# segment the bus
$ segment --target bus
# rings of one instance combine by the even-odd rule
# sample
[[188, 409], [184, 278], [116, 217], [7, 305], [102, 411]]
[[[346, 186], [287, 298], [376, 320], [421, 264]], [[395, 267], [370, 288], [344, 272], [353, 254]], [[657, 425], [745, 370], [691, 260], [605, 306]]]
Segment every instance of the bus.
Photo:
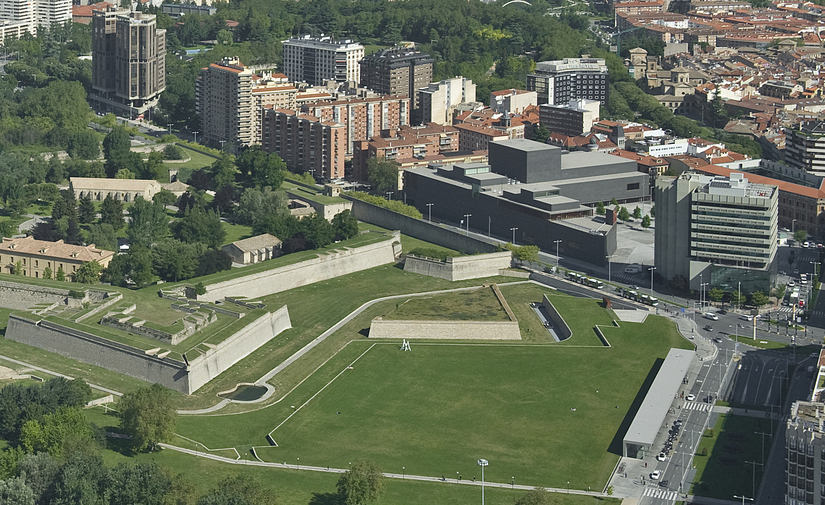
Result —
[[643, 304], [656, 307], [659, 303], [658, 298], [645, 294], [638, 293], [637, 291], [621, 288], [620, 287], [619, 293], [624, 297]]
[[584, 276], [581, 275], [575, 272], [568, 272], [568, 279], [573, 282], [580, 283], [581, 283]]
[[641, 294], [640, 297], [639, 301], [647, 305], [654, 306], [658, 306], [658, 299], [654, 297], [645, 294]]
[[600, 280], [593, 278], [587, 278], [582, 281], [588, 286], [591, 287], [598, 289], [602, 289], [604, 288], [604, 284]]

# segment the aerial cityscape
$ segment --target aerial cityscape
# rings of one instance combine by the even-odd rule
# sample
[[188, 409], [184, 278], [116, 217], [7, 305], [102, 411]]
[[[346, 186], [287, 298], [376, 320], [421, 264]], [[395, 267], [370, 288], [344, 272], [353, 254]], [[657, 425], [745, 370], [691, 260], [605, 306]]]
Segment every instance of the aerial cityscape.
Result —
[[825, 502], [825, 297], [821, 298], [825, 239], [825, 3], [772, 0], [208, 0], [180, 1], [0, 0], [0, 505], [398, 505], [407, 504], [622, 505], [817, 505]]

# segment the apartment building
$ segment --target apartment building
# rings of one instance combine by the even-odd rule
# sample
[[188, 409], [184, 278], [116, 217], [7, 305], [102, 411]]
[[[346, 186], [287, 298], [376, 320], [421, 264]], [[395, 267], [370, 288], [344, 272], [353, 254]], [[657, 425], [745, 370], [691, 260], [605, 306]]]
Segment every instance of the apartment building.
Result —
[[459, 152], [459, 131], [455, 127], [431, 124], [420, 126], [403, 126], [397, 130], [384, 130], [379, 137], [374, 137], [367, 141], [355, 142], [353, 160], [353, 175], [357, 180], [366, 181], [367, 177], [366, 169], [368, 160], [372, 158], [384, 158], [396, 161], [400, 164], [416, 160], [431, 159], [442, 154]]
[[743, 292], [769, 292], [775, 282], [776, 270], [778, 187], [750, 182], [744, 174], [734, 172], [727, 177], [685, 173], [678, 177], [659, 177], [656, 181], [655, 193], [657, 226], [655, 232], [655, 266], [659, 275], [672, 282], [678, 276], [693, 289], [699, 289], [700, 277], [711, 284], [708, 289], [717, 288], [729, 291], [740, 284]]
[[825, 123], [818, 121], [809, 121], [801, 124], [793, 129], [786, 129], [785, 159], [787, 164], [800, 169], [820, 175], [825, 175]]
[[600, 101], [583, 99], [579, 100], [570, 100], [568, 104], [562, 105], [541, 104], [540, 109], [540, 122], [552, 133], [560, 133], [565, 135], [574, 136], [590, 131], [594, 122], [599, 120], [600, 108]]
[[567, 104], [572, 99], [580, 99], [597, 100], [605, 107], [609, 97], [609, 88], [608, 71], [604, 59], [590, 58], [569, 58], [561, 60], [539, 62], [536, 66], [535, 73], [527, 75], [527, 91], [536, 91], [539, 105], [544, 104], [556, 105]]
[[411, 48], [403, 47], [398, 47], [390, 49], [385, 49], [364, 57], [360, 62], [360, 86], [384, 95], [406, 96], [411, 98], [413, 109], [418, 108], [418, 97], [416, 90], [427, 86], [432, 81], [434, 59], [429, 55]]
[[423, 124], [432, 123], [443, 125], [452, 124], [456, 109], [459, 104], [472, 102], [476, 102], [476, 85], [469, 79], [460, 76], [430, 84], [424, 88], [418, 90], [418, 102], [422, 112], [422, 120]]
[[166, 53], [166, 30], [157, 28], [156, 16], [111, 7], [104, 10], [94, 12], [92, 22], [92, 91], [90, 95], [91, 107], [102, 112], [112, 112], [133, 117], [143, 113], [155, 106], [166, 85], [165, 57]]
[[92, 244], [85, 246], [66, 244], [61, 240], [54, 242], [37, 240], [30, 236], [23, 238], [4, 238], [0, 246], [0, 270], [4, 273], [14, 273], [19, 266], [21, 275], [43, 279], [46, 268], [51, 272], [51, 278], [55, 278], [57, 271], [62, 270], [68, 280], [72, 280], [77, 269], [86, 262], [95, 261], [105, 268], [114, 256], [115, 252], [98, 249]]
[[63, 24], [72, 21], [72, 0], [1, 0], [0, 5], [0, 39], [11, 38], [18, 38], [27, 32], [36, 35], [38, 27], [49, 27], [53, 24]]
[[510, 139], [509, 133], [501, 130], [483, 126], [466, 123], [458, 123], [453, 126], [459, 133], [459, 150], [464, 151], [468, 151], [487, 150], [490, 142]]
[[231, 142], [239, 149], [259, 142], [255, 134], [258, 112], [252, 100], [253, 72], [242, 65], [237, 58], [227, 58], [218, 63], [213, 63], [202, 69], [196, 83], [196, 111], [201, 119], [202, 142], [213, 147], [222, 147], [224, 142]]
[[347, 141], [347, 134], [345, 125], [288, 109], [277, 109], [265, 104], [262, 108], [262, 147], [265, 151], [277, 153], [284, 161], [290, 170], [296, 172], [309, 172], [317, 179], [326, 180], [344, 178], [344, 165]]
[[537, 93], [532, 91], [513, 89], [506, 89], [504, 90], [494, 91], [490, 93], [490, 109], [497, 113], [520, 114], [529, 108], [538, 105]]
[[344, 125], [346, 138], [345, 152], [347, 156], [353, 156], [353, 143], [367, 140], [373, 137], [380, 136], [382, 130], [396, 130], [405, 125], [409, 125], [410, 113], [410, 99], [406, 97], [390, 96], [366, 97], [368, 98], [350, 97], [336, 100], [305, 103], [301, 105], [300, 112], [317, 118], [322, 121]]
[[786, 495], [784, 501], [787, 505], [819, 505], [825, 503], [825, 484], [821, 482], [825, 479], [825, 445], [822, 440], [825, 432], [825, 405], [821, 401], [797, 401], [792, 404], [790, 415], [786, 421], [785, 442], [784, 450], [786, 455], [784, 476], [786, 485]]
[[327, 36], [315, 37], [305, 35], [283, 41], [283, 53], [284, 59], [283, 70], [290, 80], [296, 82], [305, 82], [315, 86], [323, 85], [326, 81], [331, 80], [338, 82], [360, 82], [360, 69], [359, 62], [364, 56], [364, 48], [361, 44], [348, 40], [336, 41], [331, 37]]

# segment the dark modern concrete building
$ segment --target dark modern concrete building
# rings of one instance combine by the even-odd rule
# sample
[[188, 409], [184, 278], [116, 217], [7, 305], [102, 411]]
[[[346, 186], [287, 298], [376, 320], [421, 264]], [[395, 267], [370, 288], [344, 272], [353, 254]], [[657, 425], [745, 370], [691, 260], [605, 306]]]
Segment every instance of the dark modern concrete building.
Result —
[[580, 99], [597, 100], [604, 106], [608, 104], [609, 94], [608, 70], [604, 59], [590, 58], [569, 58], [562, 60], [539, 62], [536, 66], [534, 73], [526, 76], [527, 91], [536, 91], [539, 105], [544, 104], [559, 105], [568, 103], [572, 99]]
[[503, 237], [512, 237], [515, 230], [516, 244], [533, 244], [548, 252], [571, 256], [598, 265], [606, 265], [606, 257], [616, 250], [616, 227], [594, 214], [594, 204], [615, 198], [620, 202], [641, 201], [648, 193], [648, 176], [638, 171], [633, 161], [600, 153], [565, 151], [557, 147], [524, 139], [514, 139], [489, 143], [489, 164], [471, 163], [448, 166], [436, 164], [406, 171], [405, 184], [407, 203], [416, 206], [423, 214], [454, 222], [461, 222], [473, 229]]

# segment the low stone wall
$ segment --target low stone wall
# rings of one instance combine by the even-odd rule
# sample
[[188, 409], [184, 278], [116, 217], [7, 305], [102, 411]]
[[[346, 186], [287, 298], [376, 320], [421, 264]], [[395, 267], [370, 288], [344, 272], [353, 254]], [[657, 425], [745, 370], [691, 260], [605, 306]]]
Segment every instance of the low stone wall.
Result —
[[557, 334], [560, 340], [566, 340], [572, 336], [572, 331], [570, 328], [549, 300], [546, 295], [543, 294], [542, 305], [548, 315]]
[[333, 251], [305, 261], [206, 285], [207, 293], [199, 296], [197, 300], [211, 302], [234, 296], [243, 296], [249, 298], [256, 298], [364, 270], [395, 261], [393, 243], [400, 240], [400, 233], [394, 232], [387, 240], [355, 248], [345, 248], [341, 250]]
[[512, 259], [512, 253], [507, 251], [482, 254], [477, 254], [469, 256], [449, 257], [444, 261], [436, 259], [419, 257], [410, 255], [405, 258], [404, 271], [455, 281], [495, 276], [499, 274], [500, 270], [510, 267]]
[[191, 315], [181, 320], [183, 327], [180, 331], [173, 333], [145, 326], [143, 321], [129, 316], [125, 317], [118, 317], [118, 314], [110, 314], [101, 319], [100, 324], [106, 326], [133, 334], [160, 341], [173, 346], [182, 342], [190, 336], [217, 321], [217, 317], [214, 312], [207, 314], [193, 315], [198, 309], [192, 308]]
[[369, 338], [396, 339], [441, 339], [464, 340], [521, 340], [520, 330], [517, 321], [419, 321], [400, 320], [388, 321], [378, 317], [372, 320], [369, 333]]
[[119, 293], [107, 301], [75, 319], [76, 322], [81, 322], [95, 314], [96, 314], [102, 311], [123, 299], [123, 294]]
[[152, 383], [157, 383], [185, 394], [191, 394], [286, 329], [292, 328], [287, 307], [283, 307], [277, 311], [263, 315], [189, 363], [184, 363], [165, 356], [159, 356], [87, 333], [43, 320], [37, 321], [27, 319], [14, 314], [10, 315], [5, 338], [27, 344], [83, 362], [137, 378]]
[[7, 281], [0, 281], [0, 307], [15, 309], [27, 309], [37, 304], [46, 303], [50, 304], [57, 303], [64, 305], [69, 304], [72, 300], [76, 300], [78, 307], [82, 300], [69, 298], [69, 290], [51, 288]]

